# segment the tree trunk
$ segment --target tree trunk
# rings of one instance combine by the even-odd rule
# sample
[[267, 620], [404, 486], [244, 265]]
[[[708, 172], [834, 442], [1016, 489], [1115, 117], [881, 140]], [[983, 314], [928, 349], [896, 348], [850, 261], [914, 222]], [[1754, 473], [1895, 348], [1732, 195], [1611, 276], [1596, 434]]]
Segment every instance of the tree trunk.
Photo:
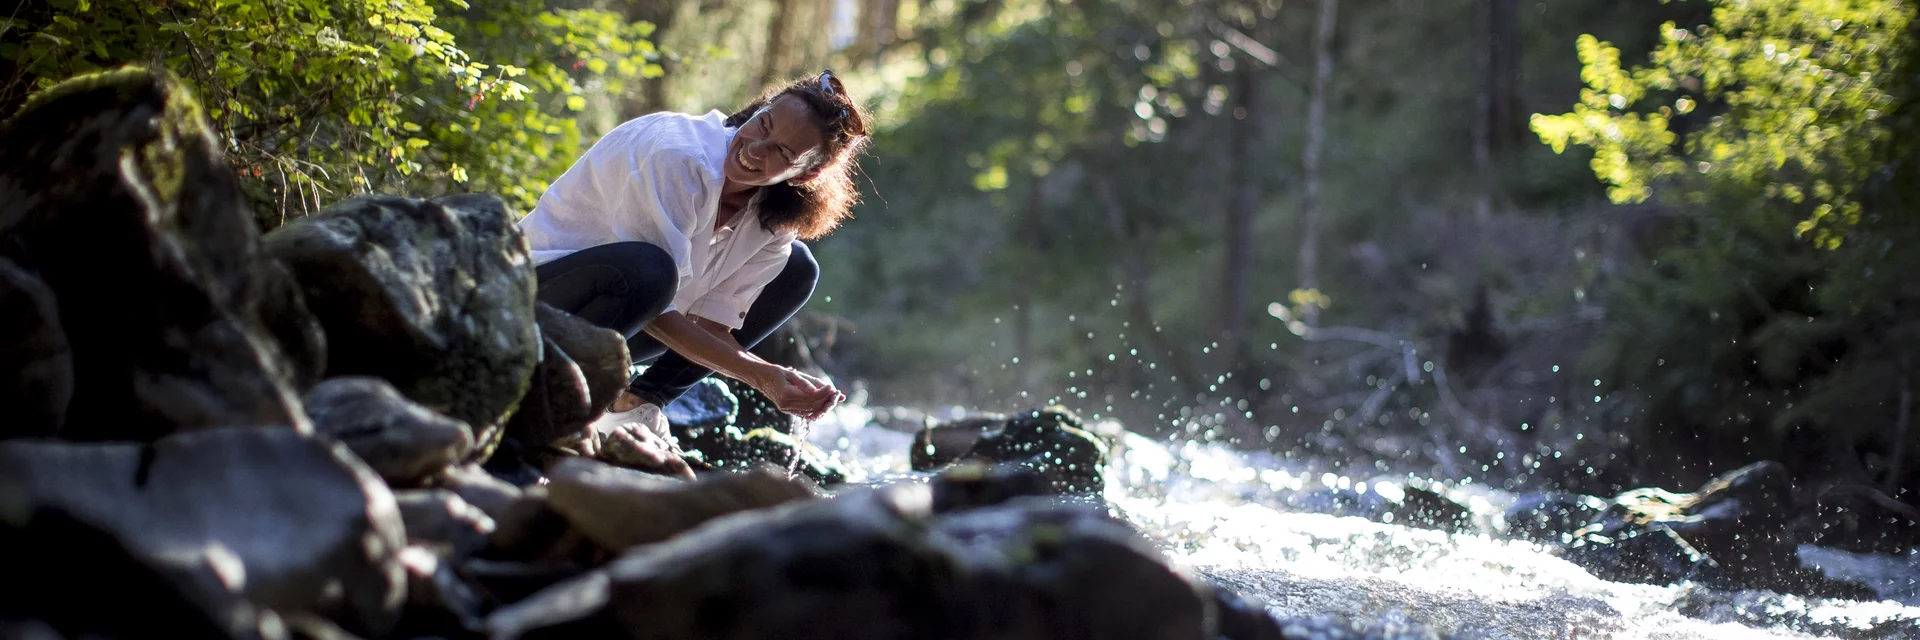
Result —
[[1094, 178], [1094, 187], [1119, 256], [1122, 282], [1132, 329], [1129, 333], [1140, 337], [1146, 353], [1157, 359], [1169, 373], [1172, 396], [1184, 403], [1192, 398], [1191, 390], [1197, 381], [1191, 376], [1185, 358], [1168, 343], [1153, 319], [1150, 294], [1148, 286], [1151, 281], [1151, 269], [1144, 246], [1137, 239], [1144, 234], [1133, 228], [1126, 210], [1115, 193], [1111, 178], [1103, 173]]
[[768, 24], [768, 33], [767, 46], [755, 91], [779, 79], [788, 72], [784, 59], [788, 49], [789, 26], [796, 16], [798, 9], [798, 0], [778, 0], [774, 14]]
[[[1320, 229], [1320, 210], [1321, 164], [1325, 133], [1325, 114], [1333, 67], [1332, 41], [1336, 22], [1337, 0], [1320, 0], [1314, 47], [1316, 68], [1309, 101], [1306, 123], [1306, 139], [1303, 153], [1304, 195], [1299, 273], [1300, 288], [1311, 290], [1320, 288], [1317, 269]], [[1310, 326], [1317, 325], [1317, 306], [1307, 305], [1301, 319]]]
[[1247, 301], [1251, 262], [1253, 208], [1257, 200], [1258, 190], [1251, 148], [1260, 135], [1262, 115], [1259, 105], [1260, 78], [1254, 64], [1249, 60], [1235, 71], [1236, 108], [1228, 127], [1228, 157], [1230, 182], [1222, 240], [1225, 252], [1221, 278], [1222, 292], [1219, 313], [1220, 361], [1223, 371], [1235, 371], [1243, 359], [1247, 319]]
[[[1022, 391], [1035, 388], [1038, 382], [1033, 373], [1037, 359], [1032, 346], [1034, 303], [1033, 286], [1017, 286], [1015, 295], [1014, 336], [1014, 354], [1020, 358], [1019, 369], [1015, 378]], [[1033, 176], [1027, 194], [1026, 208], [1018, 244], [1023, 250], [1022, 262], [1029, 264], [1043, 264], [1045, 260], [1040, 236], [1043, 212], [1042, 177]]]
[[1473, 135], [1473, 150], [1478, 184], [1475, 200], [1475, 222], [1483, 226], [1490, 220], [1499, 185], [1496, 163], [1497, 157], [1511, 148], [1520, 129], [1516, 119], [1519, 64], [1520, 53], [1517, 0], [1485, 0], [1482, 4], [1481, 20], [1486, 30], [1481, 53], [1481, 86], [1476, 95]]

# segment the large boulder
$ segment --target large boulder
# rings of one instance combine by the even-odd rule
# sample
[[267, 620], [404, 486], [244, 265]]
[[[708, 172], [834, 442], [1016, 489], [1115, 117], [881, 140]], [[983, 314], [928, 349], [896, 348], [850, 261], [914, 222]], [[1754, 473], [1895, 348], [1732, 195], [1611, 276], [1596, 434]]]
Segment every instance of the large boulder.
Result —
[[605, 635], [658, 639], [727, 638], [1029, 638], [1198, 639], [1216, 637], [1214, 605], [1208, 590], [1166, 565], [1149, 545], [1099, 510], [1015, 503], [964, 511], [934, 520], [927, 511], [926, 496], [907, 489], [853, 492], [828, 500], [802, 502], [718, 519], [665, 543], [636, 547], [607, 567], [563, 583], [489, 616], [488, 631], [495, 638], [592, 636]]
[[74, 380], [71, 348], [59, 320], [57, 302], [51, 289], [38, 278], [25, 272], [9, 260], [0, 257], [0, 334], [8, 337], [0, 343], [0, 389], [0, 406], [8, 407], [7, 427], [0, 427], [0, 438], [23, 436], [52, 436], [62, 424], [73, 394]]
[[394, 486], [411, 486], [439, 473], [466, 456], [473, 444], [467, 427], [458, 421], [435, 413], [404, 398], [384, 380], [368, 377], [342, 377], [329, 379], [315, 387], [306, 397], [306, 409], [317, 431], [341, 441], [386, 481]]
[[1720, 476], [1693, 493], [1674, 493], [1656, 488], [1635, 489], [1618, 495], [1595, 521], [1575, 532], [1564, 554], [1567, 559], [1608, 580], [1665, 584], [1686, 578], [1722, 589], [1761, 589], [1821, 597], [1871, 597], [1871, 592], [1861, 585], [1827, 579], [1816, 570], [1803, 568], [1797, 555], [1798, 541], [1792, 530], [1792, 480], [1782, 464], [1763, 460]]
[[386, 196], [352, 198], [268, 233], [265, 247], [291, 269], [327, 335], [327, 371], [330, 376], [361, 375], [385, 378], [409, 399], [470, 426], [475, 444], [471, 459], [483, 459], [492, 453], [504, 424], [527, 389], [543, 345], [535, 326], [534, 275], [526, 244], [505, 204], [490, 195], [465, 194], [425, 200]]
[[14, 494], [26, 508], [57, 509], [117, 537], [142, 561], [168, 572], [208, 600], [232, 593], [282, 613], [313, 612], [333, 619], [353, 631], [378, 635], [391, 627], [403, 599], [404, 577], [395, 556], [406, 543], [393, 495], [378, 478], [341, 446], [282, 428], [227, 428], [172, 435], [148, 444], [88, 444], [20, 440], [0, 442], [0, 495]]
[[[1078, 417], [1063, 407], [1053, 406], [1024, 412], [1004, 419], [996, 418], [963, 420], [928, 427], [916, 435], [910, 460], [915, 471], [930, 471], [955, 461], [966, 460], [1020, 465], [1034, 470], [1046, 477], [1051, 491], [1061, 494], [1096, 494], [1104, 489], [1104, 476], [1110, 448], [1105, 440], [1082, 427]], [[950, 457], [960, 446], [965, 446], [965, 453]]]
[[0, 254], [51, 290], [62, 330], [71, 349], [72, 397], [58, 435], [75, 439], [148, 441], [175, 431], [225, 426], [279, 424], [305, 428], [295, 383], [315, 366], [288, 357], [309, 353], [318, 335], [305, 333], [291, 287], [258, 245], [259, 231], [200, 108], [177, 80], [162, 72], [131, 68], [79, 77], [41, 92], [0, 128], [0, 238]]
[[[11, 499], [0, 495], [0, 566], [5, 566], [10, 595], [0, 599], [0, 638], [133, 638], [153, 636], [160, 628], [177, 637], [214, 638], [259, 638], [259, 613], [241, 598], [229, 594], [183, 589], [183, 581], [156, 568], [128, 549], [116, 536], [54, 508], [28, 508], [23, 504], [4, 504]], [[126, 603], [114, 613], [135, 609], [140, 615], [102, 615], [101, 603]], [[23, 631], [35, 625], [45, 630], [40, 636]]]

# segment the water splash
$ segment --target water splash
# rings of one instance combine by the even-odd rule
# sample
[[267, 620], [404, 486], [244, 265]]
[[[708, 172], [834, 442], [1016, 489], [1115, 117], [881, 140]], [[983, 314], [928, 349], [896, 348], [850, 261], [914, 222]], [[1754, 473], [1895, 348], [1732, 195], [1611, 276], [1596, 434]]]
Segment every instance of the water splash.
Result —
[[[1540, 546], [1479, 534], [1453, 533], [1289, 510], [1285, 498], [1301, 491], [1367, 482], [1312, 463], [1210, 443], [1155, 441], [1106, 424], [1095, 430], [1118, 435], [1105, 495], [1114, 512], [1154, 540], [1171, 560], [1266, 605], [1283, 618], [1333, 615], [1362, 621], [1401, 620], [1472, 638], [1623, 638], [1720, 639], [1833, 637], [1920, 639], [1920, 555], [1903, 559], [1821, 550], [1802, 554], [1803, 561], [1837, 578], [1861, 580], [1887, 599], [1880, 602], [1811, 599], [1760, 591], [1724, 592], [1690, 584], [1663, 586], [1609, 582], [1595, 577]], [[911, 434], [882, 427], [864, 407], [844, 405], [820, 421], [812, 437], [866, 483], [914, 478], [905, 463]], [[1499, 515], [1515, 496], [1477, 483], [1448, 488], [1449, 497], [1470, 508], [1478, 531], [1498, 530]]]

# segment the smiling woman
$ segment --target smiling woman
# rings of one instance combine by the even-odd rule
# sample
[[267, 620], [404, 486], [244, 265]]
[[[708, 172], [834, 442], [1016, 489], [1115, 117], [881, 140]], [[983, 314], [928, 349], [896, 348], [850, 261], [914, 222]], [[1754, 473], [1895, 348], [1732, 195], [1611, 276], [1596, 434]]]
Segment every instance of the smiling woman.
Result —
[[734, 115], [655, 113], [621, 124], [599, 141], [541, 196], [536, 207], [521, 224], [538, 267], [540, 301], [626, 335], [634, 362], [652, 362], [586, 436], [590, 444], [608, 439], [668, 441], [660, 408], [715, 370], [740, 380], [767, 396], [784, 412], [814, 420], [844, 398], [830, 383], [763, 360], [747, 351], [795, 314], [811, 295], [819, 270], [802, 239], [816, 239], [836, 228], [856, 199], [849, 173], [868, 139], [867, 117], [830, 71], [770, 90]]

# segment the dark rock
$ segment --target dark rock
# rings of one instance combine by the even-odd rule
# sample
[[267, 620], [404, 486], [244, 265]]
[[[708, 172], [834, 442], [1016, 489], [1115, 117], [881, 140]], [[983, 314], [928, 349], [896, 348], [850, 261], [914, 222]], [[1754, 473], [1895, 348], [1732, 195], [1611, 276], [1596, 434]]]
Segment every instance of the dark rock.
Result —
[[326, 374], [327, 346], [323, 329], [308, 307], [303, 293], [292, 272], [278, 260], [263, 254], [259, 266], [267, 275], [262, 281], [258, 308], [264, 329], [273, 336], [284, 354], [288, 369], [285, 373], [296, 391], [305, 392], [321, 382]]
[[541, 334], [559, 347], [574, 362], [585, 378], [590, 397], [592, 413], [596, 415], [609, 407], [622, 389], [626, 388], [630, 378], [631, 361], [625, 338], [616, 331], [601, 327], [545, 304], [536, 304], [536, 319]]
[[1286, 508], [1298, 511], [1348, 517], [1359, 517], [1383, 523], [1456, 532], [1472, 528], [1472, 514], [1468, 508], [1439, 493], [1443, 486], [1404, 478], [1377, 478], [1354, 488], [1325, 488], [1292, 495], [1286, 498]]
[[383, 379], [364, 377], [340, 377], [329, 379], [316, 386], [306, 397], [306, 406], [316, 431], [341, 441], [386, 481], [397, 486], [415, 486], [426, 478], [440, 473], [467, 455], [473, 444], [467, 426], [454, 419], [439, 415], [403, 397]]
[[0, 494], [13, 493], [34, 508], [58, 508], [123, 540], [129, 550], [150, 565], [196, 577], [195, 587], [210, 594], [239, 593], [256, 604], [287, 614], [314, 611], [359, 632], [379, 635], [390, 627], [404, 597], [404, 576], [395, 556], [404, 545], [404, 533], [391, 491], [342, 446], [281, 428], [228, 428], [173, 435], [149, 444], [78, 444], [43, 441], [0, 441]]
[[[0, 638], [152, 638], [159, 629], [174, 637], [211, 638], [258, 638], [258, 612], [236, 595], [202, 589], [177, 574], [149, 564], [146, 558], [128, 549], [116, 536], [54, 508], [26, 509], [0, 494], [0, 566], [5, 566], [8, 596], [0, 599]], [[138, 615], [102, 615], [99, 603], [116, 603], [120, 612], [137, 611]], [[33, 620], [36, 624], [6, 624]]]
[[606, 549], [616, 550], [665, 540], [710, 520], [741, 511], [764, 508], [811, 497], [813, 493], [805, 485], [765, 471], [713, 475], [691, 484], [577, 458], [564, 461], [552, 471], [547, 489], [550, 507], [562, 514], [587, 537]]
[[460, 572], [437, 550], [419, 546], [410, 546], [399, 555], [407, 574], [407, 600], [400, 619], [391, 635], [395, 637], [450, 637], [473, 636], [483, 629], [485, 610], [489, 604], [482, 588]]
[[957, 461], [966, 456], [981, 439], [992, 430], [1006, 426], [1007, 417], [995, 414], [929, 424], [916, 432], [912, 447], [909, 452], [909, 467], [916, 471], [933, 471]]
[[1905, 555], [1920, 548], [1920, 509], [1890, 497], [1874, 488], [1862, 485], [1840, 485], [1827, 490], [1818, 497], [1816, 511], [1808, 540], [1813, 544], [1860, 553]]
[[[494, 603], [512, 603], [522, 601], [548, 588], [587, 573], [590, 569], [579, 564], [565, 561], [546, 561], [530, 562], [475, 559], [461, 563], [458, 572], [475, 584], [485, 600]], [[614, 637], [605, 635], [588, 635], [576, 637]]]
[[1545, 544], [1558, 545], [1570, 542], [1573, 533], [1596, 519], [1608, 505], [1607, 501], [1591, 496], [1561, 492], [1521, 494], [1505, 511], [1503, 516], [1507, 535], [1519, 539]]
[[[956, 460], [975, 460], [991, 463], [1015, 464], [1035, 470], [1045, 477], [1051, 491], [1061, 494], [1097, 493], [1104, 489], [1104, 471], [1107, 463], [1109, 447], [1106, 441], [1081, 427], [1078, 417], [1064, 408], [1056, 406], [1027, 412], [1007, 418], [976, 418], [929, 427], [916, 436], [910, 456], [911, 466], [918, 471], [932, 470]], [[954, 459], [948, 457], [963, 444], [967, 447], [965, 453]]]
[[697, 470], [748, 470], [770, 465], [785, 469], [792, 466], [796, 444], [802, 457], [797, 470], [815, 482], [827, 486], [845, 483], [847, 471], [823, 451], [810, 443], [802, 443], [788, 433], [768, 427], [746, 430], [737, 424], [742, 407], [740, 398], [727, 383], [709, 378], [698, 383], [663, 409], [672, 435], [686, 455], [685, 461]]
[[497, 527], [493, 518], [447, 489], [411, 490], [395, 492], [395, 499], [407, 536], [413, 547], [429, 549], [443, 557], [464, 558], [485, 548]]
[[662, 409], [674, 434], [722, 427], [733, 424], [733, 418], [739, 406], [738, 399], [727, 385], [710, 377], [696, 384]]
[[732, 424], [744, 432], [751, 432], [758, 429], [766, 428], [781, 433], [792, 434], [795, 420], [787, 414], [779, 410], [775, 403], [757, 390], [741, 381], [727, 378], [720, 380], [737, 400], [737, 407], [734, 412]]
[[1722, 589], [1760, 589], [1819, 597], [1864, 597], [1872, 594], [1865, 586], [1827, 579], [1819, 571], [1801, 567], [1797, 552], [1798, 541], [1792, 530], [1791, 479], [1781, 464], [1764, 460], [1723, 475], [1690, 494], [1677, 494], [1654, 488], [1635, 489], [1617, 496], [1597, 520], [1575, 532], [1565, 557], [1601, 577], [1614, 580], [1665, 584], [1684, 578]]
[[[934, 531], [962, 547], [956, 553], [990, 613], [975, 613], [988, 628], [981, 637], [1049, 638], [1217, 638], [1217, 622], [1211, 590], [1168, 566], [1153, 547], [1126, 525], [1107, 516], [1104, 506], [1040, 506], [1036, 503], [1016, 501], [999, 506], [963, 511], [938, 519], [933, 524]], [[1007, 627], [994, 630], [995, 622]]]
[[1214, 606], [1218, 616], [1218, 640], [1282, 640], [1283, 636], [1279, 622], [1262, 606], [1249, 602], [1233, 591], [1216, 585], [1212, 591]]
[[568, 581], [490, 615], [487, 628], [491, 637], [622, 635], [655, 639], [728, 638], [1027, 638], [1212, 639], [1212, 597], [1161, 562], [1155, 552], [1128, 529], [1093, 509], [1034, 508], [1012, 504], [968, 511], [928, 523], [923, 494], [917, 501], [904, 491], [853, 492], [830, 500], [802, 502], [717, 520], [665, 544], [636, 547], [605, 568]]
[[1029, 468], [1011, 465], [990, 466], [978, 463], [951, 466], [931, 481], [932, 510], [938, 514], [1001, 504], [1016, 498], [1049, 494], [1046, 477]]
[[521, 400], [515, 413], [505, 426], [505, 435], [515, 439], [524, 447], [548, 445], [567, 437], [579, 434], [585, 426], [601, 413], [595, 408], [588, 381], [575, 361], [550, 337], [543, 336], [541, 359], [533, 371], [526, 394]]
[[524, 496], [524, 491], [517, 486], [494, 477], [475, 465], [462, 465], [447, 469], [434, 480], [435, 485], [453, 492], [466, 502], [498, 521], [509, 507]]
[[299, 318], [268, 318], [272, 314], [297, 314], [296, 305], [269, 299], [287, 290], [258, 244], [258, 228], [199, 106], [173, 76], [136, 67], [79, 77], [41, 92], [0, 128], [0, 239], [0, 255], [44, 282], [53, 293], [72, 356], [73, 390], [60, 436], [71, 439], [148, 441], [179, 430], [273, 424], [306, 428], [292, 379], [307, 368], [289, 361], [304, 345], [281, 345], [277, 328], [299, 323]]
[[0, 438], [28, 436], [53, 436], [64, 420], [74, 389], [74, 375], [71, 349], [60, 323], [57, 304], [52, 290], [38, 278], [22, 270], [10, 260], [0, 257], [0, 334], [8, 337], [0, 343], [0, 406], [7, 407], [6, 427], [0, 427]]
[[[818, 484], [829, 487], [845, 483], [848, 477], [846, 469], [816, 445], [799, 441], [793, 436], [766, 427], [743, 433], [735, 426], [697, 430], [677, 431], [674, 436], [687, 453], [686, 461], [697, 470], [744, 471], [769, 467], [785, 470], [796, 467], [799, 474]], [[793, 462], [797, 451], [800, 458], [798, 465]]]
[[1696, 566], [1710, 560], [1665, 525], [1601, 527], [1597, 524], [1581, 530], [1567, 548], [1563, 557], [1600, 578], [1612, 581], [1653, 584], [1669, 584], [1693, 575]]
[[328, 375], [367, 375], [387, 379], [404, 395], [438, 413], [463, 421], [472, 429], [475, 448], [469, 459], [484, 460], [495, 449], [502, 427], [527, 389], [543, 345], [535, 326], [533, 267], [513, 215], [497, 198], [475, 193], [424, 200], [386, 196], [352, 198], [268, 233], [264, 246], [293, 272], [326, 333]]

